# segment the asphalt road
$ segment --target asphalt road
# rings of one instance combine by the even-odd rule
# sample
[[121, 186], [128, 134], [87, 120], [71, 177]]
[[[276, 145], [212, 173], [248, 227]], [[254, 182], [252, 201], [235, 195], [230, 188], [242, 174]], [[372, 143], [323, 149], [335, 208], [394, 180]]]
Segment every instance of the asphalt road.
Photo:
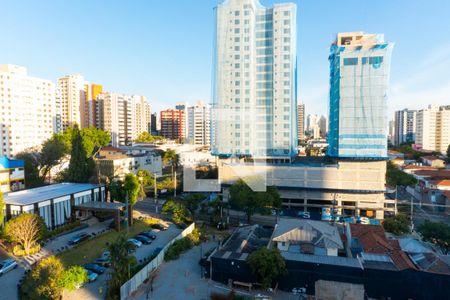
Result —
[[[23, 277], [25, 270], [20, 264], [16, 269], [14, 269], [0, 277], [0, 300], [14, 300], [18, 299], [18, 292], [17, 285], [20, 279]], [[6, 258], [10, 258], [9, 254], [4, 251], [4, 250], [0, 248], [0, 256], [2, 260]]]

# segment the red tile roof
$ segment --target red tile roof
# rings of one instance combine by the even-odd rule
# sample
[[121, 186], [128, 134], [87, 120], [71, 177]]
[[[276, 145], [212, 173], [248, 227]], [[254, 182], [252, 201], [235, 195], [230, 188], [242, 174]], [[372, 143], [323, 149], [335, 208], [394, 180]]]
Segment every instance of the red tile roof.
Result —
[[414, 171], [413, 173], [419, 176], [431, 177], [429, 178], [431, 179], [436, 179], [434, 180], [442, 179], [440, 180], [446, 179], [450, 179], [450, 170], [416, 170], [418, 171]]
[[425, 166], [411, 165], [413, 164], [409, 165], [408, 165], [404, 167], [404, 169], [415, 170], [437, 170], [435, 171], [439, 170], [435, 167], [427, 166]]
[[386, 254], [390, 256], [394, 264], [398, 270], [401, 270], [409, 268], [415, 268], [414, 264], [412, 263], [407, 254], [402, 251], [400, 246], [398, 240], [389, 240], [385, 237], [385, 233], [384, 228], [380, 225], [372, 225], [354, 224], [350, 224], [350, 229], [352, 237], [357, 237], [362, 245], [364, 252], [370, 253], [381, 254]]

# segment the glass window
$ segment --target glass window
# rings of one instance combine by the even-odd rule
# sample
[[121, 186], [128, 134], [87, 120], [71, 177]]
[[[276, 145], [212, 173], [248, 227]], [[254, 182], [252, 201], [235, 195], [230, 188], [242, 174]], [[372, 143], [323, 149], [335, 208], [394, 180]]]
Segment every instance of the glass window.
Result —
[[345, 66], [353, 65], [357, 65], [358, 63], [358, 58], [344, 58], [344, 62], [343, 60]]

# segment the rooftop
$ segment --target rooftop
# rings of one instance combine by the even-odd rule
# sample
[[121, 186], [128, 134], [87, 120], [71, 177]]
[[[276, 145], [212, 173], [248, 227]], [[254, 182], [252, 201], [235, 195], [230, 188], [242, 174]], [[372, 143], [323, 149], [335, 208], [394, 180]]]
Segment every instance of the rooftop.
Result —
[[435, 160], [439, 160], [443, 161], [444, 160], [436, 156], [423, 156], [422, 159], [433, 161]]
[[20, 205], [29, 205], [52, 199], [61, 197], [75, 193], [81, 192], [95, 188], [100, 186], [96, 184], [72, 183], [58, 183], [60, 184], [55, 184], [36, 188], [23, 190], [15, 192], [5, 193], [4, 196], [4, 200], [5, 204]]
[[385, 231], [381, 225], [350, 224], [350, 230], [352, 238], [356, 238], [363, 249], [364, 255], [370, 258], [367, 254], [384, 254], [390, 257], [390, 259], [397, 269], [397, 270], [401, 270], [409, 268], [415, 268], [414, 264], [410, 260], [405, 252], [402, 251], [398, 240], [388, 240], [385, 235]]
[[343, 249], [343, 245], [337, 227], [331, 225], [325, 222], [303, 219], [296, 219], [280, 218], [279, 223], [277, 224], [273, 233], [272, 240], [278, 242], [302, 243], [300, 242], [312, 243], [316, 246], [324, 248], [330, 248]]

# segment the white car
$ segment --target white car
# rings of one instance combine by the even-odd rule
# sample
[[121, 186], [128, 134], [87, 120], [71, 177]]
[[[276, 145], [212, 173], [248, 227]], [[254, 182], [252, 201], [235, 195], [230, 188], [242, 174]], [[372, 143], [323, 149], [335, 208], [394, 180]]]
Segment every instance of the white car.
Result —
[[18, 265], [16, 261], [12, 259], [7, 259], [0, 262], [0, 276], [4, 274], [13, 269], [17, 268]]
[[138, 248], [142, 246], [142, 242], [139, 241], [135, 239], [131, 238], [127, 240], [127, 242], [133, 245]]
[[95, 281], [97, 279], [98, 275], [98, 274], [89, 270], [86, 270], [88, 275], [88, 281], [91, 282]]

